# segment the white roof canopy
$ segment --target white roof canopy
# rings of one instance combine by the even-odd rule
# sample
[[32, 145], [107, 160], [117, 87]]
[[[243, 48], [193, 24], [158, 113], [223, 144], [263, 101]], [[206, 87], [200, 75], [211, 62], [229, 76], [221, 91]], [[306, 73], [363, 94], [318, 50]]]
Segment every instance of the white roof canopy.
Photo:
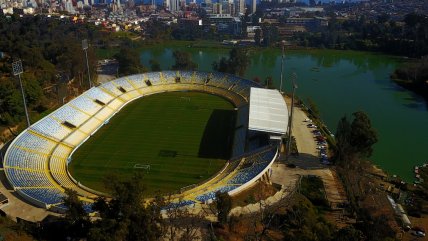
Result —
[[249, 128], [251, 130], [261, 131], [266, 132], [280, 134], [284, 134], [287, 132], [288, 118], [288, 111], [287, 106], [284, 99], [278, 90], [267, 89], [257, 88], [252, 87], [250, 94]]

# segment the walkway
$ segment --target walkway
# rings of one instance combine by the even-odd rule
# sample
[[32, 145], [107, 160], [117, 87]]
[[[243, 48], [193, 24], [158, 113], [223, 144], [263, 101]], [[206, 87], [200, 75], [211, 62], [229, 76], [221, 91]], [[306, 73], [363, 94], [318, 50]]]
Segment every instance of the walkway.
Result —
[[0, 187], [0, 192], [5, 195], [8, 199], [8, 204], [1, 206], [0, 209], [6, 213], [8, 217], [15, 221], [17, 217], [25, 220], [35, 222], [43, 220], [47, 215], [53, 215], [57, 216], [59, 214], [48, 211], [45, 209], [36, 207], [22, 200], [15, 191], [11, 189], [2, 170], [0, 173], [0, 178], [1, 182]]

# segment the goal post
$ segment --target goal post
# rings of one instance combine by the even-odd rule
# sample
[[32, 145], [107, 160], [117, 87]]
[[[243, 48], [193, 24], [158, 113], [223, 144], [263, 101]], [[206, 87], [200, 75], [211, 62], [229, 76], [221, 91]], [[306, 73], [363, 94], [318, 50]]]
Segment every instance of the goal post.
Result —
[[134, 165], [134, 169], [141, 169], [150, 170], [151, 166], [150, 164], [138, 164], [138, 163]]

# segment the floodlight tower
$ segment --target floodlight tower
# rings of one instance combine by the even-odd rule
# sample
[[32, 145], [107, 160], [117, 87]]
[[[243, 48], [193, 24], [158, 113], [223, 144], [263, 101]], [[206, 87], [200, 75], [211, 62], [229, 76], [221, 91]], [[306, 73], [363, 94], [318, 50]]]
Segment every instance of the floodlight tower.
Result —
[[12, 67], [13, 73], [14, 76], [18, 76], [22, 95], [24, 108], [25, 114], [26, 116], [27, 126], [30, 127], [30, 121], [28, 112], [27, 108], [25, 95], [22, 82], [21, 75], [23, 72], [22, 61], [19, 59], [12, 63]]
[[292, 124], [294, 108], [294, 102], [295, 90], [298, 88], [295, 82], [297, 78], [297, 77], [296, 73], [293, 73], [291, 77], [292, 85], [291, 109], [290, 112], [288, 128], [288, 136], [287, 147], [286, 158], [286, 162], [288, 161], [290, 154], [291, 150], [291, 146], [292, 128]]
[[282, 89], [283, 81], [283, 73], [284, 57], [284, 52], [285, 44], [285, 40], [282, 40], [281, 42], [282, 50], [281, 65], [280, 80], [280, 91], [281, 95], [283, 93]]
[[86, 62], [87, 67], [88, 75], [89, 88], [92, 88], [92, 84], [90, 75], [90, 71], [89, 67], [87, 51], [88, 47], [88, 43], [87, 39], [83, 39], [85, 40], [82, 40], [82, 48], [85, 52]]

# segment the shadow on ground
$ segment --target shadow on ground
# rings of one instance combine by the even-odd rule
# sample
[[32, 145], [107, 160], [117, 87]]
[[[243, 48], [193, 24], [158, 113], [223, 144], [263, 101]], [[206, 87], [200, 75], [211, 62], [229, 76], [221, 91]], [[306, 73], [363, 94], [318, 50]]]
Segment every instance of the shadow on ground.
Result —
[[233, 136], [236, 113], [236, 111], [232, 110], [214, 109], [206, 125], [200, 145], [198, 153], [198, 157], [204, 158], [227, 159], [230, 157], [232, 143], [233, 141]]
[[[303, 153], [301, 153], [297, 156], [290, 156], [288, 162], [286, 163], [291, 163], [303, 169], [318, 169], [327, 167], [327, 166], [321, 163], [318, 157], [311, 154]], [[285, 156], [281, 156], [280, 159], [281, 161], [285, 161]]]

